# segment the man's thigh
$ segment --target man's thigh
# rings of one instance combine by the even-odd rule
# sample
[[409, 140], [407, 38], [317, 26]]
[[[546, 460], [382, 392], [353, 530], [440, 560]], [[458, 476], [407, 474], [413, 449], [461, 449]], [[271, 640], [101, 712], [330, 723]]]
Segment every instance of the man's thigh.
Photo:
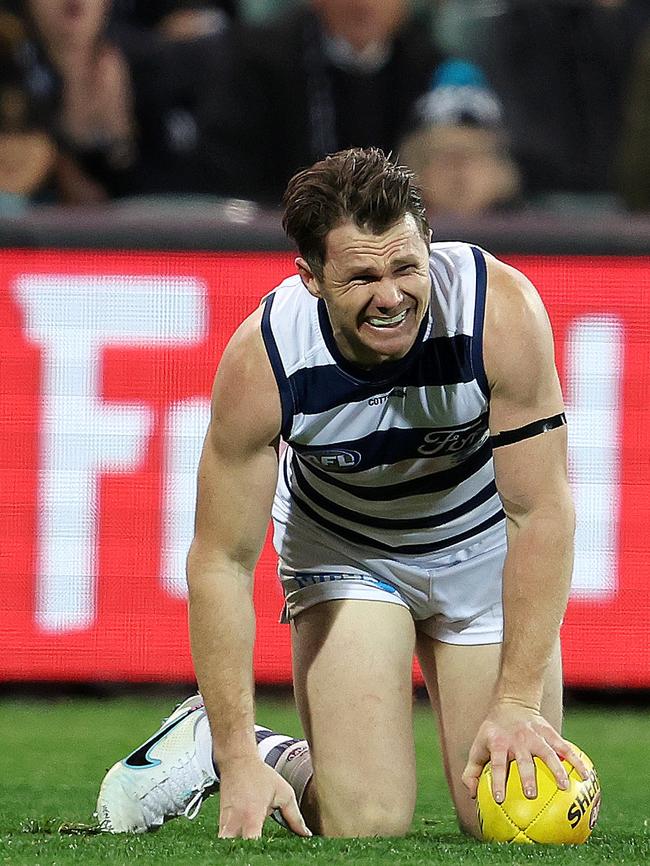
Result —
[[[461, 645], [436, 641], [426, 635], [419, 634], [417, 641], [418, 656], [434, 709], [438, 714], [442, 748], [448, 783], [461, 826], [468, 832], [478, 835], [475, 801], [470, 798], [461, 778], [473, 740], [490, 707], [499, 670], [501, 650], [501, 644]], [[542, 714], [559, 732], [562, 719], [562, 672], [559, 642], [547, 673], [541, 709]]]
[[415, 766], [412, 725], [412, 663], [415, 635], [412, 617], [405, 607], [390, 603], [347, 599], [320, 603], [299, 614], [292, 622], [292, 636], [295, 694], [304, 729], [310, 744], [314, 769], [312, 796], [316, 800], [320, 833], [336, 836], [401, 835], [409, 830], [415, 803]]

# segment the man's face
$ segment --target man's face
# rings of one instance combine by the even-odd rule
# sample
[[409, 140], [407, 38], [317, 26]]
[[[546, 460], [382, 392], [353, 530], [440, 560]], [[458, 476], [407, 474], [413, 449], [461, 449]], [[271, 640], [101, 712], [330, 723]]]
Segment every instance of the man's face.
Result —
[[418, 170], [419, 180], [429, 211], [435, 213], [451, 213], [467, 216], [488, 212], [496, 206], [513, 198], [518, 192], [518, 174], [515, 166], [494, 130], [460, 126], [437, 126], [428, 131], [423, 142], [427, 148], [422, 156], [423, 165]]
[[386, 43], [390, 41], [405, 17], [408, 7], [408, 0], [313, 0], [313, 5], [323, 24], [325, 29], [330, 36], [345, 39], [356, 51], [363, 51], [367, 46]]
[[309, 291], [324, 300], [337, 344], [344, 357], [361, 367], [370, 368], [387, 361], [394, 361], [404, 357], [413, 345], [428, 306], [430, 294], [429, 250], [412, 215], [407, 214], [403, 219], [381, 234], [368, 233], [351, 221], [342, 223], [330, 231], [326, 239], [326, 256], [322, 280], [317, 279], [302, 258], [297, 260], [299, 271]]
[[102, 32], [110, 5], [110, 0], [28, 0], [29, 9], [34, 22], [44, 42], [49, 46], [57, 48], [68, 48], [83, 47], [93, 44], [98, 35]]

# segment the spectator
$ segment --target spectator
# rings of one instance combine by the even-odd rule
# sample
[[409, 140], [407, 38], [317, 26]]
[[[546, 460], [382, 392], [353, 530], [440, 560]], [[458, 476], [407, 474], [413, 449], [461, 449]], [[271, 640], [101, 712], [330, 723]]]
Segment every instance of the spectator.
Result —
[[0, 214], [17, 213], [31, 202], [47, 196], [52, 179], [56, 156], [56, 149], [52, 139], [48, 136], [43, 119], [39, 117], [25, 88], [21, 68], [17, 61], [17, 55], [26, 38], [20, 20], [8, 13], [0, 13]]
[[441, 58], [413, 13], [410, 0], [313, 0], [307, 5], [294, 9], [267, 25], [241, 28], [239, 41], [240, 67], [229, 105], [210, 102], [203, 116], [203, 129], [207, 139], [208, 158], [211, 150], [222, 159], [226, 144], [231, 157], [229, 192], [278, 204], [287, 179], [299, 168], [343, 147], [375, 145], [389, 151], [395, 149], [405, 130], [416, 98], [427, 89], [431, 76]]
[[95, 200], [107, 197], [118, 177], [124, 177], [136, 160], [136, 132], [130, 71], [123, 52], [108, 36], [109, 0], [77, 0], [73, 4], [59, 0], [26, 0], [26, 22], [32, 38], [23, 51], [26, 65], [26, 78], [35, 102], [45, 105], [52, 118], [52, 127], [63, 153], [62, 182], [66, 190], [65, 197], [74, 200]]
[[638, 46], [634, 59], [624, 106], [624, 116], [619, 163], [619, 188], [624, 202], [633, 211], [650, 211], [650, 27], [648, 27]]
[[514, 155], [522, 169], [527, 195], [534, 197], [556, 192], [575, 194], [612, 192], [614, 188], [614, 164], [621, 121], [621, 107], [633, 47], [642, 24], [650, 15], [647, 0], [506, 0], [491, 19], [486, 18], [482, 51], [477, 57], [503, 102], [506, 122], [512, 134]]
[[67, 201], [86, 203], [120, 196], [199, 191], [204, 189], [204, 179], [195, 158], [198, 141], [194, 112], [199, 93], [209, 80], [215, 95], [219, 85], [221, 64], [226, 64], [226, 50], [218, 51], [223, 35], [215, 36], [211, 45], [166, 44], [160, 37], [112, 20], [110, 0], [28, 0], [28, 21], [33, 37], [26, 53], [34, 98], [46, 101], [55, 115], [54, 129], [64, 156], [61, 175]]
[[519, 171], [509, 153], [505, 131], [503, 127], [501, 106], [496, 96], [489, 88], [481, 71], [471, 63], [455, 60], [441, 64], [434, 76], [432, 89], [416, 102], [416, 129], [405, 137], [400, 150], [400, 157], [418, 176], [427, 208], [431, 214], [448, 213], [471, 216], [513, 203], [519, 193]]

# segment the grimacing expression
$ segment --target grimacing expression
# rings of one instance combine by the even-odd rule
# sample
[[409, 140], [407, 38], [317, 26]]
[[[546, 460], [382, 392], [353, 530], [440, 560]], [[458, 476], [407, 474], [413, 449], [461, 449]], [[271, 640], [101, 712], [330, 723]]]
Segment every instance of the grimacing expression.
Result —
[[380, 234], [368, 233], [351, 221], [341, 223], [329, 232], [326, 239], [326, 253], [322, 279], [317, 279], [303, 258], [297, 258], [296, 263], [303, 281], [310, 292], [325, 302], [337, 346], [346, 359], [363, 368], [371, 368], [387, 361], [395, 361], [405, 356], [415, 342], [420, 325], [428, 308], [430, 294], [429, 249], [411, 213]]

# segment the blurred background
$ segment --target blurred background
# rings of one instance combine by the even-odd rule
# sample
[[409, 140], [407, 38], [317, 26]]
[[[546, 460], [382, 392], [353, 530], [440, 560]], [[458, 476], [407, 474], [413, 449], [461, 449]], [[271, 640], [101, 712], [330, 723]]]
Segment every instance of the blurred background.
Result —
[[[193, 683], [186, 628], [184, 558], [191, 539], [196, 465], [208, 414], [210, 384], [223, 347], [237, 324], [294, 266], [279, 224], [284, 184], [294, 172], [340, 147], [378, 145], [414, 169], [423, 188], [436, 240], [457, 239], [478, 243], [524, 270], [541, 291], [551, 316], [570, 423], [570, 469], [579, 523], [573, 592], [564, 627], [565, 677], [570, 688], [650, 695], [650, 563], [645, 542], [650, 519], [650, 4], [645, 0], [208, 0], [4, 0], [0, 4], [0, 572], [0, 680], [4, 695], [31, 685]], [[278, 624], [281, 602], [272, 550], [267, 543], [257, 574], [258, 635], [255, 664], [259, 684], [288, 684], [291, 678], [288, 630]]]
[[5, 213], [45, 204], [96, 205], [145, 196], [206, 196], [244, 199], [277, 208], [286, 182], [297, 169], [343, 147], [377, 145], [397, 155], [419, 173], [432, 215], [531, 210], [622, 213], [647, 211], [650, 206], [650, 170], [647, 143], [650, 108], [650, 5], [644, 0], [292, 0], [2, 0], [0, 18], [0, 190]]

